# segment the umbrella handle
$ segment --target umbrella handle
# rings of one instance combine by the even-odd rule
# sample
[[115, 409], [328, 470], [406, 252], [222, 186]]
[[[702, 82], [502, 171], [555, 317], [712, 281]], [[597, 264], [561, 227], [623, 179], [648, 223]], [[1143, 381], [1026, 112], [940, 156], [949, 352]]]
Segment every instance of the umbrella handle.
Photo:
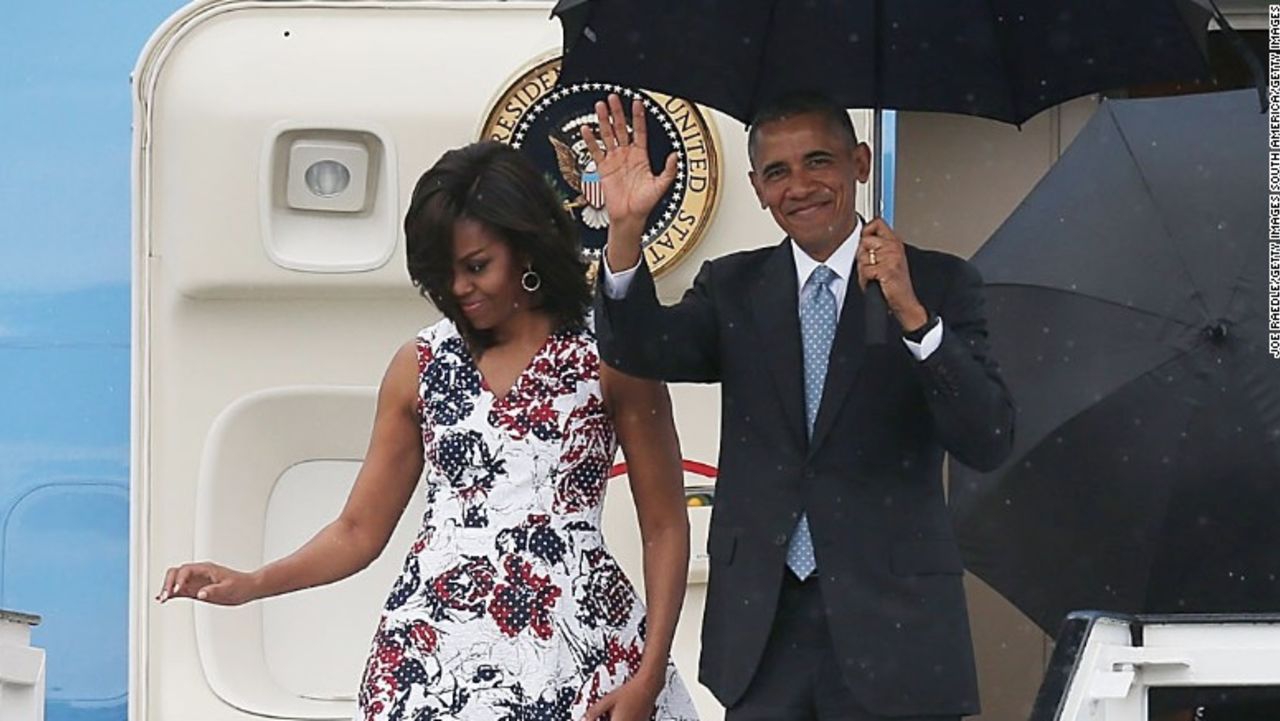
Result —
[[865, 318], [865, 340], [868, 345], [883, 345], [886, 341], [888, 312], [887, 305], [879, 281], [869, 281], [866, 287], [864, 300]]

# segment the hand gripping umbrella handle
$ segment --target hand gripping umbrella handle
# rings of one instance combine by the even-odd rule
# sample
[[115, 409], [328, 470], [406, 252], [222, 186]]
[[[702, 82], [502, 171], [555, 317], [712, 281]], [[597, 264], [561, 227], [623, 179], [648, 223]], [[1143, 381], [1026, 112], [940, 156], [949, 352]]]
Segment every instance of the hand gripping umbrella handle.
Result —
[[865, 330], [864, 335], [867, 345], [881, 345], [886, 342], [887, 324], [888, 315], [887, 306], [879, 281], [870, 281], [866, 287], [864, 300], [865, 314]]

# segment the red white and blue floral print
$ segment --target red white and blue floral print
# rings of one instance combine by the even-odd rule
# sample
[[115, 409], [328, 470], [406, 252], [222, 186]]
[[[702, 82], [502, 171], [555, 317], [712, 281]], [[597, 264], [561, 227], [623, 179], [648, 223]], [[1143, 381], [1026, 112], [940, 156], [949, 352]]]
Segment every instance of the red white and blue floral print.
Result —
[[[419, 333], [419, 405], [426, 463], [425, 488], [428, 504], [420, 532], [385, 603], [359, 693], [358, 721], [578, 721], [593, 704], [636, 672], [644, 648], [645, 611], [639, 596], [605, 546], [600, 526], [607, 475], [616, 455], [616, 436], [601, 396], [599, 359], [593, 332], [587, 327], [559, 331], [550, 336], [504, 397], [498, 398], [486, 384], [456, 327], [446, 319]], [[653, 718], [664, 721], [690, 721], [697, 718], [690, 695], [671, 664]]]

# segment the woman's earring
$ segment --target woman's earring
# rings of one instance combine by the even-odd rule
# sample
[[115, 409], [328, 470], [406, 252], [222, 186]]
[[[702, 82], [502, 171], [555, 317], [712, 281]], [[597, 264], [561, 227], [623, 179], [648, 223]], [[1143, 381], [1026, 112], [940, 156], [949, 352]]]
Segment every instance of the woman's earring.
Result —
[[521, 277], [521, 285], [524, 290], [529, 293], [537, 292], [541, 286], [541, 279], [539, 274], [534, 271], [529, 267]]

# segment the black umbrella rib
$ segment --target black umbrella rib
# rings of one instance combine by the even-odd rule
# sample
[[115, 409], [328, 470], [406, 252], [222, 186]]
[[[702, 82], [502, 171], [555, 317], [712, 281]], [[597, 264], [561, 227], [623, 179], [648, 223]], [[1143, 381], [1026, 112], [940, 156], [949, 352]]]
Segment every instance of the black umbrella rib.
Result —
[[1023, 459], [1053, 434], [1095, 408], [1100, 404], [1121, 393], [1130, 385], [1143, 378], [1159, 372], [1167, 366], [1180, 361], [1203, 344], [1198, 343], [1191, 348], [1184, 350], [1174, 350], [1171, 355], [1153, 366], [1139, 371], [1128, 377], [1120, 379], [1098, 399], [1088, 403], [1046, 429], [1037, 436], [1018, 438], [1017, 446], [1026, 449], [1020, 453], [1015, 452], [1014, 458]]
[[[1104, 103], [1103, 108], [1107, 113], [1108, 119], [1114, 126], [1135, 171], [1140, 180], [1144, 193], [1155, 209], [1161, 209], [1142, 165], [1133, 151], [1129, 138], [1109, 103]], [[1180, 251], [1178, 244], [1172, 242], [1175, 237], [1168, 224], [1164, 213], [1158, 211], [1156, 215], [1165, 235], [1173, 246], [1171, 251], [1185, 275], [1186, 282], [1203, 313], [1203, 320], [1210, 320], [1210, 312], [1200, 288], [1196, 286], [1194, 277]]]
[[1198, 323], [1193, 323], [1139, 307], [1125, 304], [1097, 296], [1071, 290], [1032, 283], [996, 281], [998, 282], [984, 282], [983, 287], [992, 289], [997, 288], [1026, 288], [1072, 296], [1123, 309], [1154, 318], [1171, 322], [1194, 331], [1202, 326]]
[[768, 49], [780, 0], [775, 0], [770, 6], [765, 28], [765, 34], [761, 40], [756, 72], [753, 79], [751, 92], [747, 99], [747, 111], [744, 125], [750, 126], [752, 120], [758, 110], [760, 86], [766, 70], [765, 66], [768, 58]]
[[[999, 49], [1000, 60], [1004, 70], [1003, 74], [1008, 88], [1008, 96], [1012, 117], [1017, 118], [1021, 117], [1021, 110], [1018, 103], [1018, 94], [1014, 79], [1015, 71], [1009, 57], [1008, 47], [1003, 34], [998, 31], [1000, 25], [998, 21], [998, 13], [993, 4], [993, 0], [986, 0], [985, 3], [991, 16], [992, 24], [992, 32]], [[1020, 130], [1022, 125], [1021, 121], [1015, 124]]]

